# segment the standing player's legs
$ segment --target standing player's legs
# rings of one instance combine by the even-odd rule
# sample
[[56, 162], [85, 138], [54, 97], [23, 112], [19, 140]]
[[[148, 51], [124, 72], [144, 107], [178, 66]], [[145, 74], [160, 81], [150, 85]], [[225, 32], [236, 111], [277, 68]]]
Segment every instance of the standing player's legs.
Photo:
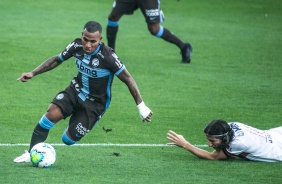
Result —
[[140, 3], [139, 5], [142, 12], [146, 20], [148, 28], [151, 34], [159, 38], [161, 38], [170, 43], [174, 44], [180, 49], [182, 56], [182, 63], [190, 63], [191, 57], [192, 48], [191, 44], [187, 43], [184, 42], [175, 35], [169, 30], [165, 28], [158, 23], [163, 22], [164, 18], [162, 11], [160, 9], [160, 1], [156, 0], [144, 0], [139, 2]]
[[117, 34], [119, 25], [119, 21], [122, 16], [123, 15], [118, 15], [113, 13], [112, 11], [108, 17], [108, 20], [106, 30], [107, 39], [108, 43], [108, 46], [115, 50], [115, 46]]
[[108, 19], [106, 31], [107, 38], [108, 42], [108, 46], [114, 49], [115, 51], [115, 46], [117, 34], [119, 26], [119, 21], [124, 14], [129, 15], [133, 14], [136, 9], [138, 9], [138, 5], [137, 5], [136, 1], [128, 1], [124, 2], [124, 1], [115, 0], [113, 4], [113, 7], [110, 14], [109, 13]]

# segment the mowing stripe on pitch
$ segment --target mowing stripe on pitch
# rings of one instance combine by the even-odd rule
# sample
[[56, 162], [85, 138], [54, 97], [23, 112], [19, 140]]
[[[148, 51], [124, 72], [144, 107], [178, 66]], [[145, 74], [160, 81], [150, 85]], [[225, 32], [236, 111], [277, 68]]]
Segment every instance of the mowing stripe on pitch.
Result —
[[[115, 147], [113, 146], [120, 147], [159, 147], [170, 146], [174, 146], [176, 145], [162, 144], [121, 144], [103, 143], [98, 143], [94, 144], [75, 144], [71, 146], [90, 146], [88, 147], [95, 146], [101, 146], [108, 147], [110, 146]], [[18, 143], [14, 144], [10, 144], [0, 143], [0, 146], [3, 147], [22, 146], [29, 146], [29, 144]], [[66, 146], [65, 144], [53, 143], [49, 143], [53, 146]], [[193, 146], [200, 147], [207, 147], [207, 145], [195, 145]]]

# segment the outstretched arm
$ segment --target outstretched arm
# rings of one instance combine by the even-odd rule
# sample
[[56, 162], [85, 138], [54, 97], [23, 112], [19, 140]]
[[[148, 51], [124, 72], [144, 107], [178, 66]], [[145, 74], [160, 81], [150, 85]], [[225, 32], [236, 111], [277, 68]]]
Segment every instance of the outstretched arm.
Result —
[[190, 152], [196, 156], [200, 158], [211, 160], [215, 160], [226, 159], [227, 157], [223, 152], [222, 150], [210, 152], [207, 151], [194, 146], [192, 144], [185, 140], [185, 138], [181, 135], [178, 134], [171, 130], [167, 133], [167, 139], [171, 141], [170, 145], [171, 144], [176, 145], [185, 149]]
[[134, 80], [130, 74], [127, 70], [126, 68], [118, 75], [117, 76], [120, 80], [126, 84], [131, 94], [134, 99], [137, 106], [139, 110], [139, 113], [143, 121], [147, 121], [149, 122], [151, 121], [151, 117], [153, 113], [145, 104], [143, 101], [138, 88]]
[[35, 76], [44, 72], [51, 70], [56, 67], [62, 63], [59, 58], [58, 56], [53, 56], [45, 61], [40, 65], [32, 71], [30, 72], [24, 73], [16, 80], [19, 80], [23, 82], [28, 82], [28, 80], [33, 78]]

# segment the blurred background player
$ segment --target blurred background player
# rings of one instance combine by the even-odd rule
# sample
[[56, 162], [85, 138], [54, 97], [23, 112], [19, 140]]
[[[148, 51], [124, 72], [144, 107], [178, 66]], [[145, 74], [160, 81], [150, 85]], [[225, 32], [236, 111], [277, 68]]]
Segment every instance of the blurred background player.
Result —
[[35, 127], [31, 139], [29, 149], [21, 156], [14, 159], [14, 162], [30, 162], [30, 155], [29, 153], [33, 146], [46, 140], [50, 130], [57, 122], [70, 116], [69, 123], [62, 136], [62, 141], [67, 145], [73, 145], [87, 134], [96, 125], [110, 105], [111, 99], [111, 88], [114, 76], [117, 76], [128, 88], [138, 108], [141, 117], [143, 121], [151, 121], [152, 112], [145, 104], [141, 97], [139, 90], [133, 78], [118, 57], [110, 47], [106, 46], [102, 43], [102, 26], [97, 22], [93, 21], [89, 21], [84, 26], [81, 37], [75, 39], [59, 54], [48, 59], [32, 71], [23, 74], [17, 79], [23, 82], [27, 82], [34, 77], [40, 74], [51, 70], [65, 62], [70, 58], [74, 57], [78, 73], [73, 79], [68, 87], [64, 90], [58, 93], [49, 106], [46, 113], [44, 114]]
[[282, 161], [282, 126], [274, 128], [267, 130], [261, 130], [247, 125], [242, 123], [236, 122], [232, 122], [228, 123], [223, 120], [213, 120], [205, 127], [204, 132], [208, 141], [208, 146], [213, 148], [215, 150], [213, 152], [209, 152], [205, 150], [198, 148], [194, 146], [184, 139], [184, 137], [170, 130], [167, 135], [167, 138], [172, 142], [169, 144], [173, 144], [183, 148], [200, 158], [211, 160], [223, 160], [229, 158], [237, 158], [237, 157], [255, 161], [272, 162]]
[[190, 43], [186, 43], [184, 42], [176, 36], [169, 30], [158, 24], [163, 21], [164, 17], [162, 12], [160, 8], [160, 0], [115, 0], [113, 4], [112, 10], [108, 17], [107, 28], [107, 35], [108, 45], [115, 50], [115, 46], [118, 29], [119, 25], [119, 21], [124, 14], [129, 15], [133, 14], [135, 10], [140, 9], [146, 20], [148, 29], [152, 35], [165, 40], [166, 41], [176, 45], [180, 49], [182, 57], [181, 63], [190, 63], [191, 57], [192, 47]]

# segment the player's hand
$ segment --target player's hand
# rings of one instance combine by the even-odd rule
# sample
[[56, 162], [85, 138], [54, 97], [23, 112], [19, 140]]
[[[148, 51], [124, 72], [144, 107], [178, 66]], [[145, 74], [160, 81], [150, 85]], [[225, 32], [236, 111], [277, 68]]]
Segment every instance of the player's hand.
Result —
[[149, 122], [151, 121], [151, 117], [153, 114], [153, 112], [147, 107], [143, 101], [138, 105], [137, 105], [139, 112], [141, 118], [144, 123], [146, 121]]
[[187, 142], [183, 136], [178, 134], [171, 130], [169, 130], [169, 132], [167, 134], [167, 139], [171, 141], [172, 142], [167, 144], [170, 145], [175, 145], [181, 147], [183, 147], [186, 143], [187, 145]]
[[148, 116], [146, 118], [142, 118], [142, 121], [145, 122], [146, 121], [147, 122], [151, 122], [151, 117], [153, 114], [153, 112], [150, 112]]
[[33, 73], [31, 72], [27, 72], [29, 73], [24, 73], [16, 80], [19, 80], [23, 82], [28, 82], [28, 80], [34, 77]]

